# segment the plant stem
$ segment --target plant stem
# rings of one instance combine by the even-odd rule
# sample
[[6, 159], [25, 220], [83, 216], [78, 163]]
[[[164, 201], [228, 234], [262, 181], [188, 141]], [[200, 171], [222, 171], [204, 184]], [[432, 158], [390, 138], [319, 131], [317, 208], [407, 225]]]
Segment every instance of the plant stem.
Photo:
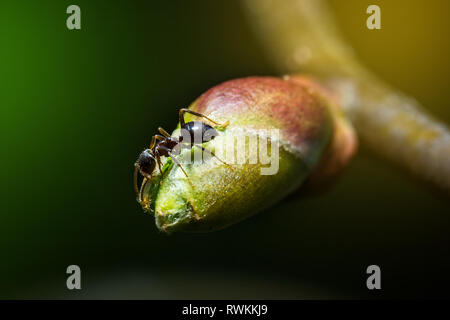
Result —
[[367, 70], [358, 62], [351, 49], [342, 38], [327, 6], [320, 0], [245, 0], [245, 8], [268, 53], [281, 72], [286, 73], [302, 72], [310, 74], [317, 78], [335, 94], [339, 103], [354, 125], [362, 141], [387, 158], [410, 170], [414, 174], [449, 191], [450, 187], [450, 133], [447, 127], [426, 113], [415, 100], [402, 94], [390, 87]]

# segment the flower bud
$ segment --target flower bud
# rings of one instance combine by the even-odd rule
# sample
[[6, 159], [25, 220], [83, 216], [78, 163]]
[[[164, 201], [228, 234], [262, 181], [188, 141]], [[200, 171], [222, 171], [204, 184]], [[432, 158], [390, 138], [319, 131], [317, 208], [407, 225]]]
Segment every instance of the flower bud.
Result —
[[[296, 189], [314, 172], [314, 176], [321, 176], [317, 171], [334, 172], [349, 160], [355, 148], [355, 136], [350, 126], [339, 113], [330, 97], [314, 82], [298, 77], [249, 77], [225, 82], [210, 89], [193, 102], [189, 109], [206, 116], [215, 122], [229, 124], [225, 126], [213, 126], [218, 136], [200, 145], [207, 150], [203, 153], [199, 147], [182, 148], [176, 159], [184, 170], [169, 158], [164, 158], [163, 177], [156, 170], [151, 180], [143, 184], [141, 204], [144, 210], [155, 213], [157, 227], [164, 232], [183, 231], [205, 232], [223, 228], [242, 220], [274, 204]], [[185, 121], [200, 121], [210, 124], [206, 119], [190, 114], [185, 114]], [[179, 126], [171, 136], [176, 137], [181, 136]], [[196, 160], [199, 150], [202, 157]]]

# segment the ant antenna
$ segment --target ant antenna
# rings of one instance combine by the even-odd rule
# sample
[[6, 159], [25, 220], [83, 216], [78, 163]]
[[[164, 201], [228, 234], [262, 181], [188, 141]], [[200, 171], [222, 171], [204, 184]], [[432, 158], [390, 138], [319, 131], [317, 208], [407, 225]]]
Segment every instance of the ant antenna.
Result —
[[133, 177], [134, 189], [139, 203], [140, 201], [140, 194], [139, 189], [137, 185], [138, 169], [138, 164], [137, 162], [134, 164], [135, 168]]
[[142, 197], [142, 195], [146, 185], [150, 180], [145, 177], [144, 178], [139, 192], [138, 201], [141, 204], [143, 200]]

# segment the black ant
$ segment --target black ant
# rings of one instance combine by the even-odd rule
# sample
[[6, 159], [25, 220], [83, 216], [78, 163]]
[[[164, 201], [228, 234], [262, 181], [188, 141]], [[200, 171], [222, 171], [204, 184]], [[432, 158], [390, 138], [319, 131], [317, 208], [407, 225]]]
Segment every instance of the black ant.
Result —
[[[210, 141], [219, 134], [213, 127], [206, 123], [199, 121], [193, 121], [185, 123], [184, 114], [188, 113], [205, 119], [219, 127], [225, 128], [229, 123], [220, 124], [214, 121], [205, 115], [188, 109], [182, 108], [179, 112], [180, 129], [188, 133], [190, 137], [190, 142], [184, 142], [183, 135], [178, 137], [173, 137], [162, 128], [158, 127], [159, 134], [153, 136], [149, 148], [144, 150], [140, 155], [135, 164], [134, 179], [134, 186], [139, 202], [142, 200], [141, 195], [143, 188], [147, 181], [151, 180], [154, 171], [157, 164], [161, 177], [160, 184], [164, 177], [161, 167], [161, 156], [171, 157], [172, 161], [179, 167], [192, 185], [186, 172], [175, 156], [180, 152], [179, 147], [183, 146], [189, 148], [196, 147], [200, 148], [203, 152], [207, 152], [222, 162], [213, 152], [201, 146], [202, 143]], [[142, 183], [140, 192], [137, 185], [137, 174], [139, 171], [145, 180]], [[197, 137], [201, 137], [201, 141], [196, 141]]]

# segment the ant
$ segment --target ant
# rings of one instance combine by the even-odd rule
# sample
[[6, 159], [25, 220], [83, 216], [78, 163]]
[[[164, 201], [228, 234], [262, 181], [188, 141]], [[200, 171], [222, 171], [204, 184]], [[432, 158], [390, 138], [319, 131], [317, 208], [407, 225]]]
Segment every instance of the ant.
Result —
[[[218, 135], [217, 130], [208, 124], [201, 121], [197, 121], [185, 122], [184, 117], [185, 112], [207, 120], [218, 127], [225, 128], [229, 123], [228, 121], [223, 124], [216, 122], [205, 115], [188, 109], [182, 108], [179, 112], [180, 129], [188, 133], [190, 137], [190, 142], [184, 142], [183, 135], [178, 137], [173, 137], [162, 128], [158, 127], [159, 134], [153, 136], [149, 148], [144, 150], [140, 155], [135, 164], [134, 177], [134, 186], [136, 194], [138, 198], [138, 202], [141, 202], [143, 186], [150, 180], [157, 164], [161, 177], [160, 184], [164, 178], [164, 175], [161, 168], [161, 156], [170, 157], [175, 164], [180, 168], [192, 186], [192, 184], [186, 172], [175, 156], [180, 152], [179, 147], [184, 146], [191, 149], [195, 146], [207, 152], [222, 162], [213, 152], [201, 146], [202, 143], [210, 141]], [[139, 171], [144, 178], [140, 192], [137, 185], [137, 174]], [[197, 137], [201, 137], [201, 141], [196, 141]]]

